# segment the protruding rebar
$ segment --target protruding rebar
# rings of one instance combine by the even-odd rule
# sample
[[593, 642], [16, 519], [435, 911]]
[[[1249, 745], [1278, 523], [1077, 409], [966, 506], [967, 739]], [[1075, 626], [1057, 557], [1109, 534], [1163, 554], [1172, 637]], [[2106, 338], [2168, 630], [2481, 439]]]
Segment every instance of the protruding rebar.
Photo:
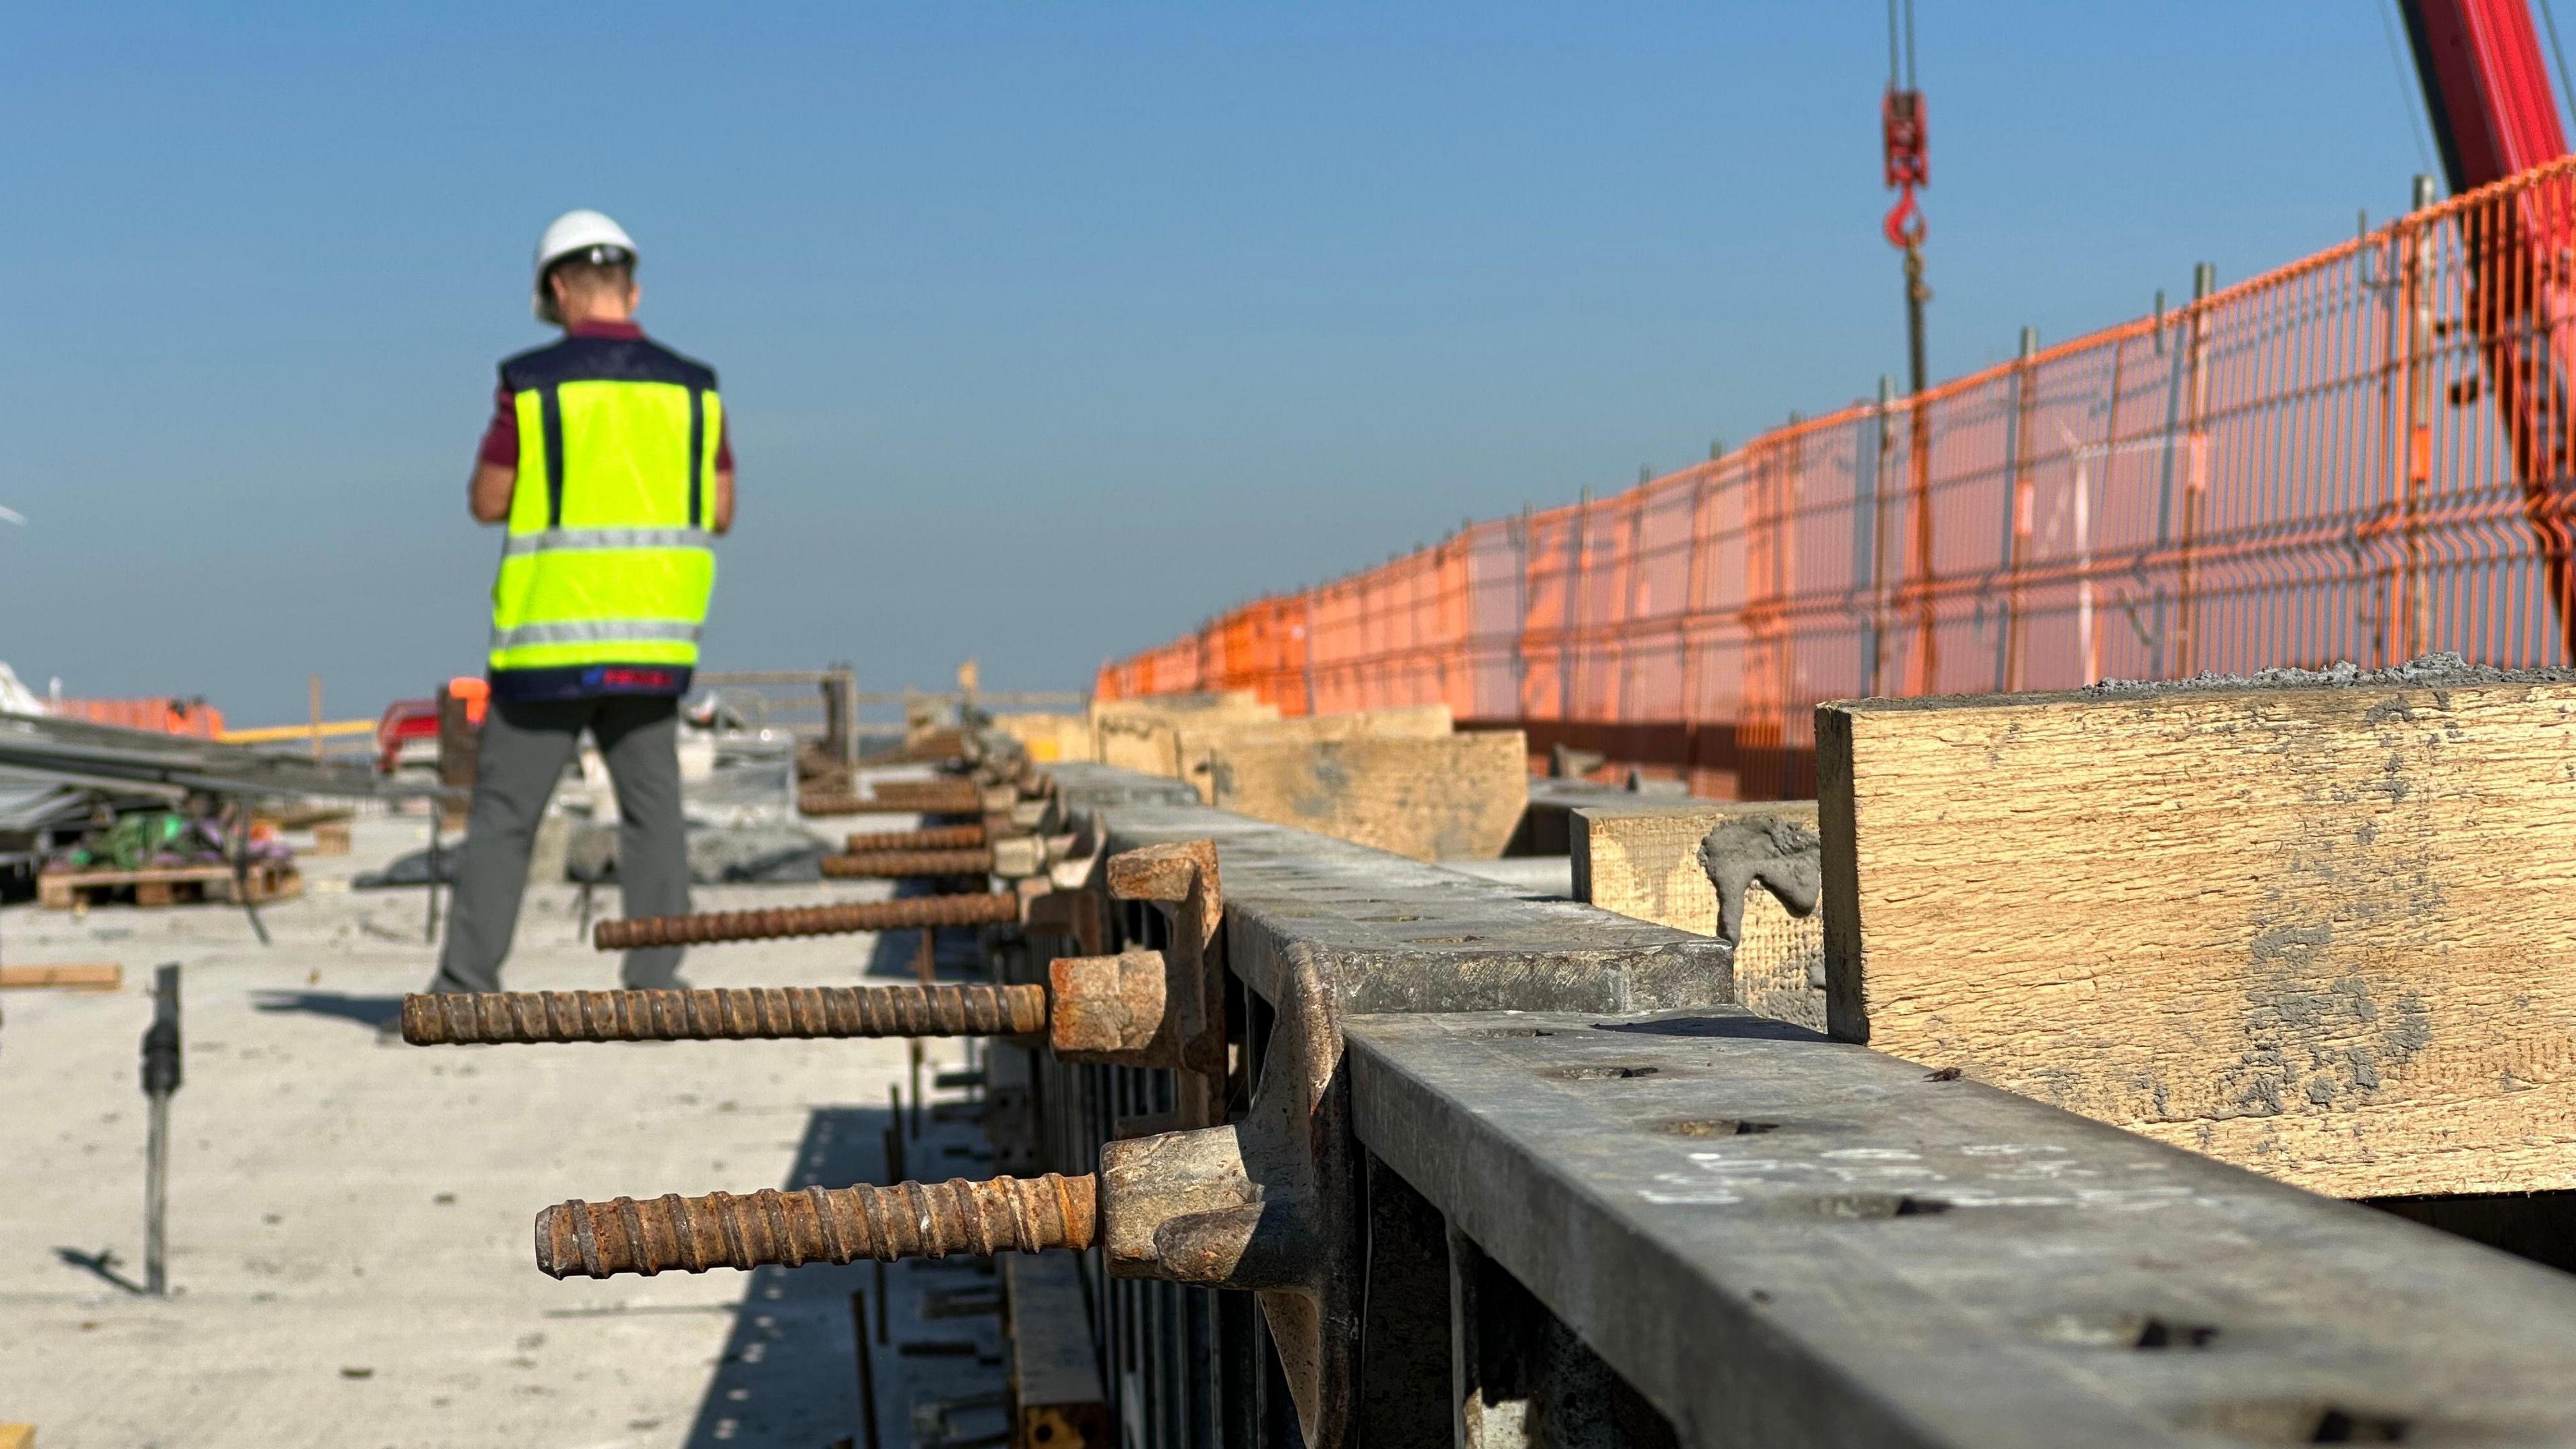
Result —
[[844, 849], [853, 854], [880, 851], [975, 849], [988, 844], [985, 826], [977, 823], [934, 827], [903, 831], [858, 832], [848, 835]]
[[990, 848], [936, 850], [886, 850], [827, 855], [820, 861], [821, 873], [827, 878], [918, 878], [990, 874], [995, 858]]
[[605, 1204], [572, 1200], [540, 1211], [534, 1225], [536, 1265], [551, 1277], [653, 1274], [675, 1268], [697, 1273], [716, 1267], [802, 1266], [811, 1263], [1090, 1248], [1096, 1236], [1096, 1178], [1049, 1174], [1035, 1179], [1002, 1178], [784, 1191], [765, 1189], [743, 1197], [721, 1192], [693, 1199], [670, 1195], [640, 1202], [623, 1196]]
[[1010, 923], [1019, 920], [1019, 897], [1007, 892], [916, 897], [887, 901], [598, 921], [592, 933], [595, 947], [605, 950], [895, 930]]
[[1048, 1011], [1045, 987], [1027, 984], [603, 991], [410, 995], [403, 1000], [402, 1037], [413, 1045], [996, 1035], [1025, 1035], [1045, 1030]]
[[836, 816], [868, 813], [873, 810], [893, 808], [878, 806], [852, 792], [826, 789], [810, 789], [799, 792], [798, 813], [807, 816]]
[[928, 780], [885, 781], [874, 784], [868, 798], [870, 805], [876, 810], [977, 814], [983, 810], [984, 790], [975, 780], [959, 777], [942, 777]]
[[876, 782], [865, 796], [848, 789], [814, 788], [799, 792], [798, 809], [807, 816], [903, 812], [976, 815], [985, 811], [985, 790], [976, 780], [955, 775], [922, 780]]

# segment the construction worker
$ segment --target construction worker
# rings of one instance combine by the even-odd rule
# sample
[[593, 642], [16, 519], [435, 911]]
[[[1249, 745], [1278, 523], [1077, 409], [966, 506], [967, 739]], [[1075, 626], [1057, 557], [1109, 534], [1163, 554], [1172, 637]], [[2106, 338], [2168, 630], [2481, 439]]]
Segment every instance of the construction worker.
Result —
[[[585, 729], [595, 738], [614, 784], [620, 824], [617, 873], [627, 916], [687, 913], [690, 899], [676, 748], [680, 698], [689, 687], [714, 574], [712, 538], [730, 529], [736, 500], [732, 459], [715, 372], [648, 339], [635, 323], [637, 249], [622, 227], [597, 211], [571, 210], [546, 227], [535, 256], [534, 306], [539, 321], [562, 327], [562, 340], [502, 362], [496, 408], [471, 478], [469, 510], [479, 523], [507, 526], [492, 603], [487, 707], [466, 836], [458, 858], [449, 931], [432, 991], [498, 991], [529, 869], [534, 836], [555, 784], [575, 758]], [[621, 973], [628, 988], [677, 987], [679, 948], [630, 950]]]

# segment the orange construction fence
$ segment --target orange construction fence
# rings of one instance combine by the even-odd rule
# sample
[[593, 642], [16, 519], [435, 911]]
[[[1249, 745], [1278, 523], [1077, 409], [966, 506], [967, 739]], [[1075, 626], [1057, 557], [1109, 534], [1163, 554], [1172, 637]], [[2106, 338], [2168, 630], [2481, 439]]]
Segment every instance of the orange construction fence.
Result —
[[53, 716], [130, 729], [211, 739], [224, 733], [223, 713], [200, 699], [143, 698], [139, 699], [64, 699], [48, 702], [47, 711]]
[[1772, 798], [1813, 792], [1812, 707], [1828, 698], [2073, 688], [2108, 678], [2164, 678], [2346, 661], [2379, 666], [2441, 649], [2512, 668], [2570, 664], [2571, 356], [2576, 356], [2576, 159], [2551, 164], [2405, 218], [2267, 275], [1927, 390], [1789, 424], [1736, 451], [1602, 499], [1472, 525], [1439, 545], [1301, 593], [1254, 600], [1175, 642], [1102, 667], [1098, 698], [1249, 688], [1292, 714], [1446, 701], [1456, 713], [1686, 776], [1700, 793]]

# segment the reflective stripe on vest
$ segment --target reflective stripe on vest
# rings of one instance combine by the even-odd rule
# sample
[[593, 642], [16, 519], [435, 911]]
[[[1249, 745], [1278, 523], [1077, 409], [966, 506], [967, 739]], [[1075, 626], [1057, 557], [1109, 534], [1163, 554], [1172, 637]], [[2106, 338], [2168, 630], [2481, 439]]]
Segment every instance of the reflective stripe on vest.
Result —
[[508, 631], [494, 630], [491, 646], [495, 651], [530, 645], [580, 644], [615, 642], [684, 642], [694, 644], [702, 631], [699, 625], [660, 620], [592, 620], [588, 621], [521, 625]]
[[623, 664], [693, 667], [714, 573], [707, 498], [722, 415], [711, 372], [646, 341], [569, 339], [503, 365], [521, 427], [518, 475], [495, 583], [488, 662], [493, 671]]
[[674, 548], [704, 549], [712, 546], [712, 535], [699, 528], [604, 528], [570, 529], [554, 528], [535, 534], [511, 536], [504, 543], [504, 557], [552, 551], [666, 549]]

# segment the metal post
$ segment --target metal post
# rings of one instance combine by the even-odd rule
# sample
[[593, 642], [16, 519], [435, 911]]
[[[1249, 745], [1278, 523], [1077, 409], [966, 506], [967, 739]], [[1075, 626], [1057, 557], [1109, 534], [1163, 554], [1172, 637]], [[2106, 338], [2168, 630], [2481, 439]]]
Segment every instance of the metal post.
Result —
[[181, 1084], [180, 966], [173, 962], [156, 967], [153, 995], [153, 1018], [141, 1041], [141, 1081], [148, 1107], [145, 1224], [145, 1290], [154, 1297], [167, 1295], [166, 1236], [169, 1100]]
[[[2431, 411], [2434, 374], [2434, 325], [2429, 278], [2432, 267], [2432, 228], [2410, 222], [2412, 235], [2404, 265], [2403, 298], [2408, 317], [2405, 377], [2408, 422], [2403, 467], [2403, 533], [2404, 567], [2401, 625], [2404, 643], [2400, 655], [2386, 663], [2415, 659], [2425, 652], [2430, 622], [2422, 572], [2424, 563], [2423, 514], [2428, 500], [2432, 445]], [[2434, 178], [2419, 174], [2413, 178], [2413, 211], [2420, 212], [2435, 204]]]
[[[2091, 482], [2084, 467], [2082, 447], [2074, 443], [2071, 431], [2066, 434], [2075, 463], [2073, 512], [2078, 556], [2078, 627], [2082, 664], [2082, 684], [2089, 686], [2103, 679], [2094, 604], [2095, 585], [2091, 522]], [[2119, 442], [2119, 412], [2127, 346], [2115, 347], [2101, 450], [2106, 483]], [[2161, 315], [2161, 291], [2157, 300]]]
[[844, 662], [826, 673], [821, 681], [825, 719], [825, 744], [827, 752], [838, 758], [845, 768], [855, 769], [859, 758], [859, 732], [856, 717], [858, 703], [855, 670]]
[[317, 763], [322, 761], [324, 754], [322, 729], [323, 719], [322, 686], [318, 673], [309, 676], [309, 708], [311, 732], [310, 745], [311, 758]]
[[1697, 470], [1693, 486], [1684, 597], [1677, 619], [1677, 638], [1683, 654], [1683, 684], [1679, 710], [1683, 729], [1683, 777], [1686, 789], [1697, 794], [1701, 743], [1697, 730], [1705, 641], [1696, 636], [1696, 626], [1704, 608], [1708, 498], [1724, 452], [1723, 443], [1712, 440], [1709, 465]]
[[426, 890], [426, 914], [424, 941], [433, 944], [438, 940], [439, 910], [438, 891], [443, 869], [443, 857], [441, 833], [445, 803], [443, 797], [434, 797], [429, 802], [428, 876]]
[[[900, 1088], [889, 1084], [889, 1119], [883, 1133], [882, 1146], [887, 1183], [907, 1181]], [[880, 1345], [889, 1342], [888, 1292], [885, 1260], [880, 1256], [873, 1261], [873, 1276], [876, 1340]]]
[[254, 900], [249, 877], [249, 854], [251, 843], [251, 805], [248, 797], [235, 797], [234, 810], [237, 817], [238, 832], [233, 845], [233, 870], [236, 894], [260, 943], [264, 946], [272, 944]]
[[1558, 651], [1559, 721], [1570, 721], [1575, 715], [1575, 676], [1578, 647], [1577, 637], [1582, 625], [1582, 598], [1588, 551], [1593, 493], [1588, 485], [1580, 489], [1572, 527], [1568, 535], [1568, 566], [1565, 578], [1566, 597], [1563, 612], [1563, 628]]
[[[867, 1318], [866, 1293], [854, 1292], [849, 1300], [855, 1347], [860, 1411], [863, 1425], [862, 1442], [866, 1449], [881, 1449], [874, 1376]], [[874, 1260], [882, 1283], [883, 1260]]]
[[1869, 510], [1867, 564], [1870, 593], [1867, 646], [1864, 655], [1865, 677], [1863, 695], [1878, 696], [1884, 671], [1886, 621], [1885, 610], [1886, 509], [1887, 472], [1894, 450], [1892, 379], [1883, 373], [1879, 379], [1877, 447], [1867, 492]]
[[[1646, 502], [1642, 490], [1651, 479], [1651, 468], [1641, 467], [1639, 489], [1631, 504], [1625, 564], [1627, 583], [1621, 604], [1623, 615], [1617, 628], [1622, 639], [1616, 704], [1610, 717], [1624, 721], [1631, 718], [1631, 699], [1642, 605], [1641, 589], [1646, 576], [1641, 557], [1645, 538], [1643, 520]], [[1682, 778], [1689, 779], [1686, 767]]]
[[1525, 501], [1518, 522], [1516, 537], [1516, 566], [1513, 573], [1516, 606], [1513, 624], [1513, 657], [1514, 711], [1525, 718], [1531, 713], [1528, 692], [1528, 643], [1532, 531], [1535, 505]]
[[2025, 326], [2021, 331], [2018, 366], [2013, 381], [2015, 407], [2008, 425], [2007, 465], [2003, 522], [2002, 552], [2008, 581], [1998, 642], [1995, 688], [2001, 693], [2020, 689], [2021, 667], [2024, 550], [2031, 523], [2030, 481], [2028, 476], [2037, 340], [2037, 329]]
[[2193, 303], [2185, 361], [2189, 375], [2184, 397], [2188, 413], [2184, 467], [2177, 616], [2175, 634], [2175, 672], [2178, 677], [2191, 677], [2199, 668], [2196, 646], [2196, 560], [2194, 555], [2208, 484], [2206, 417], [2208, 310], [2205, 303], [2215, 290], [2215, 265], [2205, 262], [2195, 266]]
[[1916, 600], [1917, 630], [1914, 694], [1925, 695], [1937, 692], [1939, 679], [1936, 604], [1934, 592], [1934, 536], [1930, 494], [1930, 424], [1924, 396], [1928, 383], [1923, 305], [1933, 296], [1924, 279], [1920, 244], [1908, 244], [1905, 255], [1910, 387], [1909, 487], [1912, 510], [1912, 586]]

